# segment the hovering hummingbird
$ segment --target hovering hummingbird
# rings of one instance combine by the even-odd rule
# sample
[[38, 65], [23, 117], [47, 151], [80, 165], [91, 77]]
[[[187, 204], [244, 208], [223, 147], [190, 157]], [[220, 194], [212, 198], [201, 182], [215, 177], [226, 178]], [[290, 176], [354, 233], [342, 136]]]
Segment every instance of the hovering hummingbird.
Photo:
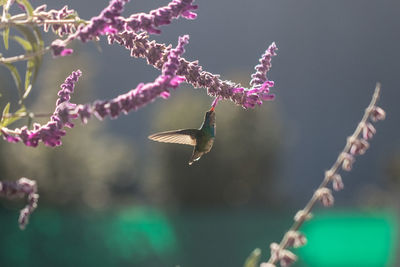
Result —
[[211, 149], [213, 145], [215, 137], [216, 129], [216, 124], [215, 120], [216, 116], [214, 110], [216, 106], [212, 106], [210, 110], [206, 112], [203, 123], [199, 129], [185, 129], [169, 131], [162, 132], [151, 135], [148, 138], [154, 141], [169, 143], [174, 143], [195, 146], [191, 157], [189, 161], [189, 166], [195, 161], [200, 159], [202, 155], [208, 153]]

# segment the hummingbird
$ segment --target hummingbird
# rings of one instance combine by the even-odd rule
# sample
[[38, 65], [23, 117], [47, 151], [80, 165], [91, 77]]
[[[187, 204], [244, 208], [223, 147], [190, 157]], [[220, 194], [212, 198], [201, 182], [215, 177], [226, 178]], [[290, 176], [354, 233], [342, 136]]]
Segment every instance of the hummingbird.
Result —
[[154, 141], [169, 143], [174, 143], [195, 146], [191, 157], [188, 163], [190, 166], [195, 161], [199, 160], [202, 156], [210, 151], [213, 145], [215, 137], [216, 131], [216, 121], [215, 108], [213, 105], [210, 110], [206, 112], [203, 122], [199, 129], [184, 129], [161, 132], [150, 135], [148, 138]]

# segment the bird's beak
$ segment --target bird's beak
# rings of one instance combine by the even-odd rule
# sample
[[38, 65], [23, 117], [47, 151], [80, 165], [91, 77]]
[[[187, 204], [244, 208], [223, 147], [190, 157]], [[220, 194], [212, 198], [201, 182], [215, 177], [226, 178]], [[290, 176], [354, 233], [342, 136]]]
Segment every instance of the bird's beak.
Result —
[[210, 107], [212, 108], [208, 111], [214, 112], [215, 108], [216, 107]]

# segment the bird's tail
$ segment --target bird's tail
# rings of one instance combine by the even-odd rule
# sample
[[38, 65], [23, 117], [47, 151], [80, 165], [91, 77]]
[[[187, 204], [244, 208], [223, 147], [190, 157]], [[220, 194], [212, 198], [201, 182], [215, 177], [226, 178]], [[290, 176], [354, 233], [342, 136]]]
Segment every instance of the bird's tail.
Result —
[[204, 152], [197, 151], [196, 148], [193, 151], [193, 153], [188, 163], [190, 165], [192, 165], [193, 162], [199, 160], [204, 153]]

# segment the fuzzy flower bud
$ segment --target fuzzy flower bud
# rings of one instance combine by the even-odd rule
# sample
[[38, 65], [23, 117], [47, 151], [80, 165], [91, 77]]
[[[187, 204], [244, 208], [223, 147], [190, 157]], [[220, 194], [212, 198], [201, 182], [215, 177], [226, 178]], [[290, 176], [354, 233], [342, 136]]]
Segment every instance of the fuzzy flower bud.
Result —
[[353, 163], [354, 163], [355, 159], [351, 154], [343, 152], [341, 155], [343, 161], [342, 164], [342, 169], [346, 171], [351, 171]]
[[311, 219], [312, 218], [312, 214], [309, 212], [307, 212], [303, 210], [299, 210], [295, 215], [294, 217], [294, 221], [298, 222], [301, 221], [306, 221]]
[[52, 42], [51, 46], [50, 46], [54, 57], [61, 56], [65, 56], [69, 55], [73, 53], [73, 49], [67, 49], [64, 41], [60, 40], [61, 39], [56, 39], [56, 40]]
[[374, 106], [371, 111], [370, 113], [370, 117], [372, 121], [384, 120], [386, 116], [386, 115], [385, 111], [381, 108], [376, 106]]
[[334, 173], [330, 170], [325, 173], [325, 176], [329, 178], [330, 181], [332, 181], [332, 186], [335, 191], [339, 191], [343, 189], [344, 187], [344, 186], [341, 175], [336, 173]]
[[307, 243], [307, 240], [305, 236], [299, 232], [297, 231], [289, 231], [287, 234], [287, 246], [297, 248], [303, 246]]
[[371, 139], [376, 132], [376, 130], [374, 126], [370, 123], [368, 122], [369, 123], [364, 123], [362, 127], [362, 133], [363, 139], [367, 140]]
[[353, 138], [348, 140], [351, 143], [350, 154], [355, 155], [363, 155], [369, 147], [369, 143], [365, 140], [363, 139]]
[[272, 243], [270, 246], [271, 253], [272, 257], [279, 261], [281, 266], [283, 267], [287, 267], [294, 263], [296, 260], [297, 262], [297, 256], [290, 251], [289, 250], [281, 249], [279, 245], [276, 243]]
[[318, 198], [325, 207], [329, 207], [333, 205], [334, 203], [334, 198], [332, 194], [331, 190], [325, 187], [318, 189], [315, 193], [316, 197]]

